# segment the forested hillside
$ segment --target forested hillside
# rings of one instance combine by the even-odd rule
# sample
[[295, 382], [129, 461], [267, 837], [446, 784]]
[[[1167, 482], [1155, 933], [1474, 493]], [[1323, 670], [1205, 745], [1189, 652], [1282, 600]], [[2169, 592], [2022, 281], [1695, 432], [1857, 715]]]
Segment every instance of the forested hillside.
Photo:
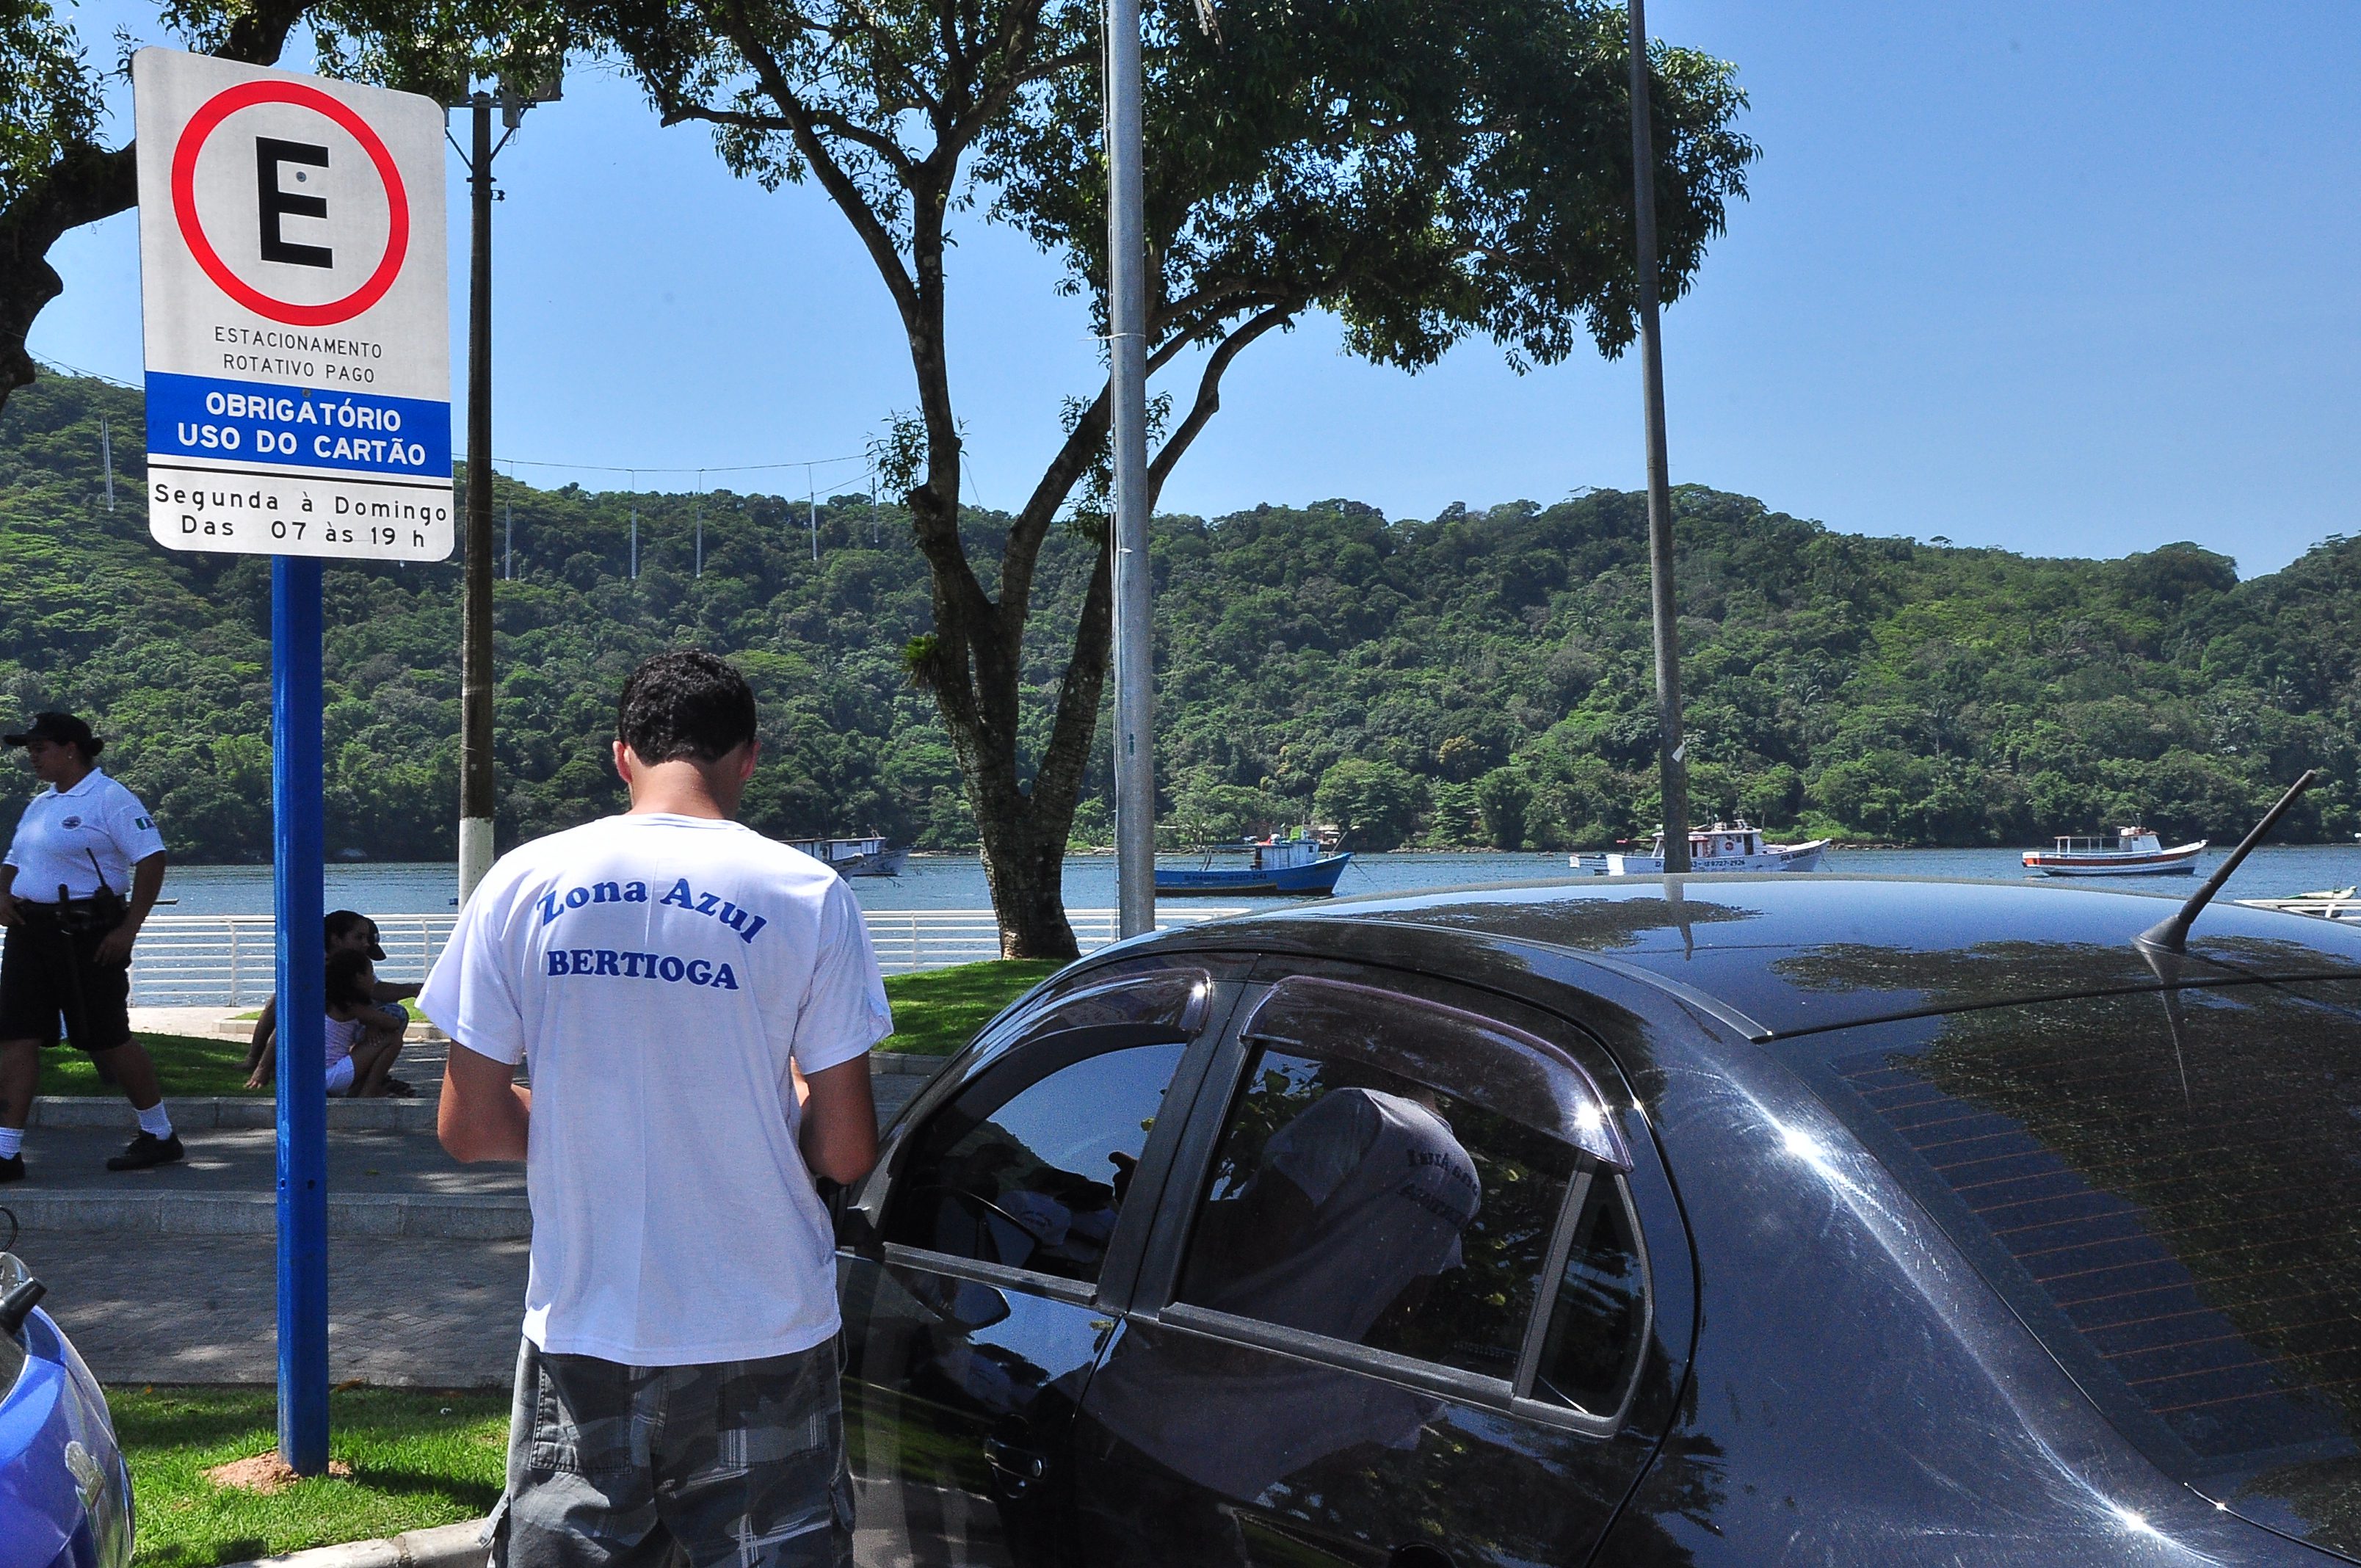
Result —
[[[2227, 559], [2182, 544], [2114, 562], [2049, 559], [1836, 533], [1736, 496], [1691, 488], [1677, 494], [1691, 763], [1697, 808], [1864, 839], [1927, 844], [2017, 843], [2138, 818], [2169, 834], [2232, 835], [2304, 766], [2327, 772], [2287, 835], [2345, 837], [2361, 826], [2355, 780], [2361, 729], [2361, 541], [2333, 538], [2282, 572], [2240, 583]], [[1528, 502], [1398, 522], [1351, 501], [1158, 521], [1160, 784], [1175, 840], [1311, 818], [1345, 823], [1357, 845], [1597, 845], [1655, 820], [1643, 511], [1640, 497], [1598, 491], [1542, 509]], [[498, 590], [502, 844], [613, 808], [620, 796], [605, 759], [619, 681], [647, 652], [697, 642], [736, 656], [763, 697], [767, 756], [749, 818], [776, 834], [876, 830], [939, 849], [974, 842], [955, 766], [927, 696], [907, 685], [902, 649], [927, 628], [927, 580], [898, 510], [850, 497], [821, 504], [815, 564], [801, 499], [541, 491], [500, 480], [497, 499], [513, 520], [515, 577]], [[263, 859], [269, 845], [268, 562], [164, 552], [147, 538], [137, 392], [55, 376], [10, 399], [0, 439], [0, 715], [57, 705], [85, 712], [111, 740], [106, 762], [147, 796], [183, 859]], [[451, 856], [456, 796], [458, 566], [334, 568], [327, 574], [329, 848], [391, 860]], [[1071, 602], [1086, 563], [1075, 540], [1046, 552], [1042, 585], [1052, 604]], [[1064, 616], [1049, 612], [1032, 674], [1045, 687], [1061, 663]], [[1077, 833], [1106, 837], [1103, 754]], [[100, 416], [115, 432], [116, 510], [104, 504]], [[630, 517], [637, 508], [642, 572], [628, 578]], [[978, 511], [968, 526], [986, 537], [1003, 520]], [[700, 519], [706, 571], [692, 570]]]

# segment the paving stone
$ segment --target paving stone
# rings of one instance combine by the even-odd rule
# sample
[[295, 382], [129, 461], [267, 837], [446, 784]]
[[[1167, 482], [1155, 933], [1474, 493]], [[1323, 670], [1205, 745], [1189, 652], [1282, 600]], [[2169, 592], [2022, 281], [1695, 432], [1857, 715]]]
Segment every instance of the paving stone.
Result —
[[[202, 1383], [269, 1384], [276, 1379], [276, 1247], [271, 1236], [95, 1236], [28, 1233], [16, 1248], [49, 1288], [45, 1304], [102, 1380], [109, 1384]], [[506, 1387], [512, 1376], [520, 1331], [528, 1246], [522, 1240], [456, 1241], [351, 1236], [332, 1239], [329, 1251], [330, 1361], [332, 1378], [413, 1387]]]

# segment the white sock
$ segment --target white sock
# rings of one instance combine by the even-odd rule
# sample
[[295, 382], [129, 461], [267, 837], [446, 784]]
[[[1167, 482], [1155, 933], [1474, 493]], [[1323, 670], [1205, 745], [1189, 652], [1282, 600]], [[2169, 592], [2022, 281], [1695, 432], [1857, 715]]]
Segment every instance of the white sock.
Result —
[[24, 1135], [23, 1129], [0, 1127], [0, 1159], [15, 1157], [20, 1153]]
[[160, 1099], [157, 1104], [148, 1109], [137, 1111], [139, 1128], [160, 1141], [173, 1136], [172, 1124]]

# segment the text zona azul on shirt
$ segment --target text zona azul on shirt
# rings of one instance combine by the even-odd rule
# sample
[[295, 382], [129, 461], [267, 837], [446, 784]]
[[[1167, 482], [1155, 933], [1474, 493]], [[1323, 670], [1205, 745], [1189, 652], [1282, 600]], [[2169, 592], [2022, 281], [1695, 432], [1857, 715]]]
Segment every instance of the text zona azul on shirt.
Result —
[[[542, 894], [536, 901], [544, 927], [569, 911], [593, 905], [615, 903], [643, 904], [649, 902], [649, 888], [644, 882], [605, 881]], [[767, 923], [766, 918], [722, 900], [715, 893], [695, 894], [685, 878], [678, 879], [658, 902], [714, 918], [749, 943]]]

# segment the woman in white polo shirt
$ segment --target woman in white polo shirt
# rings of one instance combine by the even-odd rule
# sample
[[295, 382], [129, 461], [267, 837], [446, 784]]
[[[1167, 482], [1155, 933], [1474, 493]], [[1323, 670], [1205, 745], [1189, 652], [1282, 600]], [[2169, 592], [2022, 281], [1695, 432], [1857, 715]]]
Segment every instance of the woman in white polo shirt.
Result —
[[68, 1036], [121, 1086], [138, 1115], [139, 1132], [124, 1153], [106, 1161], [111, 1170], [136, 1170], [179, 1160], [184, 1153], [162, 1103], [158, 1074], [145, 1048], [131, 1038], [127, 1014], [129, 962], [134, 941], [160, 892], [166, 863], [165, 845], [146, 808], [130, 791], [95, 768], [102, 744], [84, 721], [69, 714], [44, 711], [23, 731], [0, 737], [7, 747], [24, 747], [33, 773], [49, 786], [26, 806], [0, 872], [0, 926], [6, 928], [5, 948], [0, 948], [0, 1183], [23, 1179], [22, 1136], [38, 1080], [38, 1050], [59, 1044], [61, 1014]]

